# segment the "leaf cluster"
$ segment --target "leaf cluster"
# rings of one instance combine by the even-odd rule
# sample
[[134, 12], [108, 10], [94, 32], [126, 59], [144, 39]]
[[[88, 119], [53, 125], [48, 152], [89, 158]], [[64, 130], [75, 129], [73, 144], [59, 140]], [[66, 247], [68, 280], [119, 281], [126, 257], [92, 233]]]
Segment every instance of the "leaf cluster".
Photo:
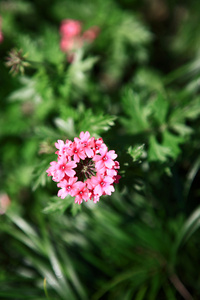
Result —
[[[193, 267], [199, 264], [199, 223], [200, 137], [200, 90], [199, 86], [200, 72], [199, 29], [200, 5], [195, 1], [180, 3], [169, 1], [149, 1], [145, 2], [113, 0], [50, 1], [11, 0], [0, 3], [4, 40], [0, 46], [0, 97], [1, 101], [0, 120], [0, 220], [1, 262], [0, 279], [1, 288], [0, 299], [75, 299], [102, 299], [171, 300], [175, 299], [196, 300], [200, 298], [200, 280], [198, 268]], [[103, 196], [98, 204], [91, 202], [76, 205], [72, 197], [61, 199], [56, 196], [58, 189], [46, 172], [50, 162], [56, 160], [55, 143], [58, 139], [64, 140], [77, 138], [81, 131], [89, 131], [94, 138], [102, 137], [110, 150], [114, 149], [118, 155], [121, 178], [112, 197]], [[68, 61], [65, 53], [61, 52], [59, 28], [61, 20], [69, 18], [81, 21], [84, 31], [96, 25], [101, 29], [96, 40], [76, 51], [72, 62]], [[6, 58], [13, 47], [17, 51], [19, 60], [23, 58], [24, 74], [11, 75], [5, 64]]]

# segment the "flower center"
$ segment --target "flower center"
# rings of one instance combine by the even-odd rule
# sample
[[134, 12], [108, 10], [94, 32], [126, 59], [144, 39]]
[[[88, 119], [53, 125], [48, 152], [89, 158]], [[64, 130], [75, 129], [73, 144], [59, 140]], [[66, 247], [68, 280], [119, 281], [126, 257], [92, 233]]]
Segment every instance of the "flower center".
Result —
[[86, 158], [85, 160], [81, 160], [79, 161], [81, 162], [77, 163], [77, 167], [73, 170], [76, 172], [76, 176], [79, 178], [77, 179], [83, 182], [89, 178], [96, 175], [95, 163], [94, 162], [91, 158]]

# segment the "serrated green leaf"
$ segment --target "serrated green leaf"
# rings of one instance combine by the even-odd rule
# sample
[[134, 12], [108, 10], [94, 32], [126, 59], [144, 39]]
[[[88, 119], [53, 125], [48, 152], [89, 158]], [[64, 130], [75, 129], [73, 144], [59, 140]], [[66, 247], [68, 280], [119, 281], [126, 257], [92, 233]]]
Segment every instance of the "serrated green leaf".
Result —
[[85, 90], [87, 85], [86, 85], [88, 77], [87, 72], [88, 72], [93, 68], [94, 64], [98, 61], [98, 57], [91, 57], [84, 59], [83, 58], [83, 53], [84, 55], [83, 49], [78, 49], [78, 51], [74, 53], [74, 58], [73, 62], [70, 66], [67, 73], [69, 74], [66, 77], [69, 83], [68, 82], [68, 86], [70, 82], [73, 86], [77, 87], [82, 90]]
[[32, 39], [31, 36], [27, 35], [23, 35], [22, 33], [17, 37], [18, 39], [19, 48], [23, 49], [23, 52], [26, 53], [27, 53], [28, 57], [31, 61], [35, 61], [38, 62], [43, 61], [43, 53], [40, 48], [39, 45], [39, 41], [35, 39]]
[[48, 204], [47, 203], [47, 207], [44, 208], [43, 212], [48, 214], [53, 213], [58, 213], [63, 214], [68, 207], [74, 204], [74, 200], [75, 199], [68, 195], [65, 199], [62, 199], [56, 196], [51, 198]]
[[184, 140], [182, 137], [175, 135], [166, 130], [166, 131], [163, 132], [163, 139], [162, 146], [163, 146], [170, 149], [170, 151], [169, 156], [170, 156], [175, 159], [180, 154], [181, 150], [179, 146]]
[[145, 145], [144, 144], [139, 146], [133, 146], [135, 147], [130, 146], [128, 149], [128, 153], [132, 158], [134, 162], [140, 160], [140, 159], [144, 153], [144, 147]]
[[54, 119], [54, 121], [56, 125], [59, 129], [65, 133], [70, 137], [74, 137], [76, 134], [74, 121], [73, 119], [69, 117], [65, 122], [63, 119], [59, 118]]
[[42, 46], [44, 55], [46, 60], [51, 63], [56, 65], [60, 64], [66, 59], [66, 55], [62, 52], [59, 45], [60, 41], [60, 37], [58, 32], [53, 26], [52, 28], [46, 27], [43, 36], [43, 44]]
[[73, 216], [76, 216], [78, 212], [82, 209], [81, 205], [77, 204], [78, 203], [73, 203], [71, 207], [71, 212]]
[[173, 129], [179, 134], [184, 137], [189, 135], [193, 133], [194, 130], [192, 130], [194, 129], [184, 124], [179, 123], [175, 123], [171, 125], [172, 130]]
[[34, 171], [33, 173], [33, 177], [32, 190], [34, 191], [40, 186], [45, 186], [48, 179], [48, 177], [46, 171], [50, 166], [50, 162], [54, 160], [55, 159], [55, 155], [49, 155], [48, 159], [45, 159], [36, 166]]
[[138, 95], [130, 90], [129, 90], [127, 91], [126, 91], [122, 99], [123, 108], [126, 113], [130, 118], [129, 119], [121, 118], [122, 121], [127, 127], [128, 132], [132, 133], [136, 133], [144, 131], [149, 128], [147, 117], [149, 113], [149, 109], [148, 109], [141, 105], [141, 101]]
[[169, 102], [164, 98], [162, 94], [159, 94], [156, 98], [151, 105], [152, 113], [153, 115], [160, 125], [164, 124], [166, 122], [166, 118], [169, 106]]
[[59, 133], [57, 131], [50, 127], [43, 126], [39, 126], [35, 128], [35, 131], [36, 135], [42, 139], [47, 139], [47, 138], [55, 140], [56, 139], [58, 139], [59, 135]]
[[162, 146], [164, 145], [159, 144], [154, 136], [151, 136], [149, 141], [150, 143], [149, 147], [148, 156], [149, 161], [158, 161], [163, 162], [167, 161], [168, 158], [171, 154], [171, 149], [168, 147]]
[[132, 44], [133, 45], [139, 45], [147, 43], [152, 39], [152, 34], [144, 26], [134, 15], [130, 16], [126, 15], [123, 20], [120, 24], [119, 28], [117, 30], [117, 35], [121, 36], [124, 40]]
[[146, 92], [145, 93], [158, 91], [163, 93], [164, 95], [165, 93], [164, 86], [163, 84], [161, 75], [155, 72], [157, 71], [153, 70], [152, 70], [148, 68], [140, 68], [136, 73], [134, 77], [134, 85], [135, 85], [140, 88], [142, 92]]
[[21, 76], [19, 81], [23, 86], [23, 87], [13, 92], [9, 95], [8, 99], [10, 102], [19, 101], [29, 101], [31, 100], [35, 102], [36, 103], [41, 100], [41, 98], [39, 94], [37, 93], [35, 88], [36, 84], [35, 80], [27, 77], [28, 76]]
[[184, 114], [187, 119], [191, 119], [192, 120], [197, 118], [200, 114], [200, 100], [199, 103], [195, 104], [197, 103], [195, 103], [192, 105], [188, 107], [186, 107], [186, 111], [185, 109]]
[[78, 127], [79, 131], [89, 131], [91, 135], [95, 134], [97, 135], [101, 133], [110, 129], [110, 127], [114, 125], [114, 121], [116, 118], [116, 116], [106, 115], [100, 114], [102, 115], [95, 115], [90, 109], [85, 111], [83, 116], [79, 123], [78, 122]]

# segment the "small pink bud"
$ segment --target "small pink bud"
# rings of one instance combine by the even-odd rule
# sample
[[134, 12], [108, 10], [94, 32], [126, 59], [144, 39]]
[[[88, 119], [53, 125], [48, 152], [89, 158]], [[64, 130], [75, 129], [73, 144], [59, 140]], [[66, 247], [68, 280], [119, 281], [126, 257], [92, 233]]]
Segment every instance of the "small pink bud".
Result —
[[60, 33], [61, 35], [69, 38], [72, 37], [79, 35], [81, 33], [82, 25], [81, 27], [81, 22], [75, 20], [67, 19], [65, 20], [63, 20], [60, 27]]
[[4, 214], [7, 210], [11, 203], [11, 201], [9, 197], [5, 192], [4, 194], [0, 194], [0, 214]]
[[99, 34], [100, 31], [99, 27], [95, 26], [93, 27], [92, 27], [83, 33], [83, 39], [86, 41], [91, 42], [95, 40]]
[[2, 43], [4, 39], [4, 37], [1, 31], [0, 34], [0, 43]]

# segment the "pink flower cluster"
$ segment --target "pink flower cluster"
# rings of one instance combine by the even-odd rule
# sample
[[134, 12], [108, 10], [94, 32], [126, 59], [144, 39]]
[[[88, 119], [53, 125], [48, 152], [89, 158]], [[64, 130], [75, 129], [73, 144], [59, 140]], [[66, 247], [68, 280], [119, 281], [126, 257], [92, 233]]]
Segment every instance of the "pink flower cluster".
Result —
[[74, 51], [80, 48], [85, 44], [83, 43], [90, 43], [95, 40], [99, 33], [99, 29], [96, 25], [90, 28], [86, 31], [82, 33], [82, 25], [80, 21], [70, 19], [66, 19], [61, 22], [60, 31], [61, 39], [60, 43], [60, 47], [63, 52], [67, 53], [68, 60], [71, 61], [73, 60]]
[[93, 200], [95, 203], [99, 201], [100, 196], [105, 195], [110, 195], [114, 190], [113, 184], [118, 182], [121, 176], [117, 174], [120, 167], [119, 162], [115, 160], [117, 155], [113, 149], [109, 151], [102, 138], [96, 139], [94, 137], [90, 137], [90, 133], [87, 131], [80, 133], [80, 138], [74, 138], [73, 142], [69, 140], [63, 141], [59, 139], [55, 145], [58, 151], [54, 152], [58, 155], [57, 161], [53, 161], [49, 164], [51, 165], [47, 170], [48, 176], [52, 176], [53, 181], [58, 182], [57, 186], [61, 188], [58, 192], [58, 196], [64, 199], [68, 194], [75, 198], [75, 203], [81, 204], [83, 200], [87, 202], [89, 200]]
[[1, 32], [2, 24], [2, 18], [0, 15], [0, 43], [2, 43], [4, 38], [3, 35], [2, 30]]

